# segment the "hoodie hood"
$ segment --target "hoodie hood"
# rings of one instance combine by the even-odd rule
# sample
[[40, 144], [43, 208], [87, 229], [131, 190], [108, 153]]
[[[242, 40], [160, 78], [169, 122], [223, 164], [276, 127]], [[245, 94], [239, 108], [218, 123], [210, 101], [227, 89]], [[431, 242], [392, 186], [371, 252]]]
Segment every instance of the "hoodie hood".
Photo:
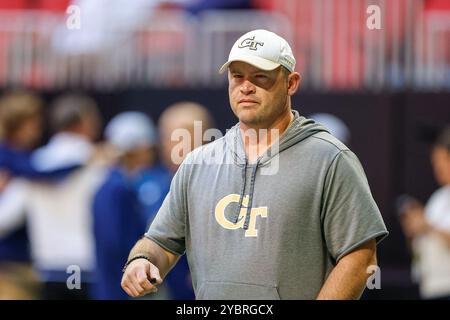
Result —
[[247, 230], [250, 222], [250, 214], [252, 207], [254, 188], [257, 170], [262, 167], [269, 165], [272, 159], [288, 148], [298, 143], [319, 132], [329, 132], [326, 128], [313, 120], [299, 115], [298, 111], [292, 110], [294, 118], [290, 125], [281, 136], [276, 144], [274, 144], [265, 152], [261, 155], [255, 163], [250, 164], [246, 155], [240, 129], [239, 123], [230, 129], [225, 136], [226, 148], [232, 152], [234, 163], [242, 168], [242, 180], [239, 204], [237, 210], [232, 218], [234, 223], [238, 222], [247, 182], [246, 173], [248, 168], [252, 170], [249, 191], [249, 200], [247, 208], [247, 212], [245, 218], [244, 229]]

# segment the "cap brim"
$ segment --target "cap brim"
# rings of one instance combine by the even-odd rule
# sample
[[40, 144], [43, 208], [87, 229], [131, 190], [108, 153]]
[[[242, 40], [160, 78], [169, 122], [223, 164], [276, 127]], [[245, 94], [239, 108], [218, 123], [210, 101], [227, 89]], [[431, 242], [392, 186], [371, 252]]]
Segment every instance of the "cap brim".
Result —
[[236, 61], [247, 63], [257, 68], [262, 70], [269, 71], [273, 70], [279, 67], [281, 64], [256, 56], [248, 55], [247, 56], [243, 55], [244, 56], [240, 56], [232, 58], [228, 61], [219, 69], [219, 73], [222, 74], [226, 71], [229, 65], [233, 62], [238, 62]]

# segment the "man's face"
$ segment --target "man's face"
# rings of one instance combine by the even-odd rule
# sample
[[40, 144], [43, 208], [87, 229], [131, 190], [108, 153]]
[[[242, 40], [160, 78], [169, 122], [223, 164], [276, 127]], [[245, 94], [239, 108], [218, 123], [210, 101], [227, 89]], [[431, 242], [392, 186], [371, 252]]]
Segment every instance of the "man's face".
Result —
[[230, 65], [228, 74], [229, 82], [229, 93], [230, 103], [233, 111], [240, 121], [248, 126], [267, 127], [273, 123], [288, 107], [288, 80], [286, 74], [282, 71], [281, 67], [271, 71], [265, 71], [243, 62], [234, 62]]

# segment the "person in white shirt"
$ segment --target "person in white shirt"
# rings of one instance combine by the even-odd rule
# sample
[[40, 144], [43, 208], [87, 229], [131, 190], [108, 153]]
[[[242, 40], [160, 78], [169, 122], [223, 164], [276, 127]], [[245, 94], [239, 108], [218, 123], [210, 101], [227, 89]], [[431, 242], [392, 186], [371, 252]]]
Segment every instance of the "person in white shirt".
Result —
[[418, 202], [412, 203], [405, 207], [401, 219], [401, 224], [408, 239], [411, 240], [411, 247], [413, 251], [413, 255], [417, 258], [415, 265], [418, 278], [421, 296], [425, 299], [450, 299], [450, 127], [447, 127], [439, 136], [432, 149], [431, 160], [435, 178], [441, 187], [432, 194], [425, 207], [421, 206]]
[[[86, 96], [70, 94], [57, 99], [51, 111], [50, 123], [55, 134], [50, 138], [48, 144], [36, 150], [32, 155], [32, 163], [37, 170], [50, 171], [69, 166], [83, 164], [83, 166], [60, 179], [47, 182], [37, 181], [28, 181], [23, 188], [22, 207], [16, 210], [17, 215], [26, 211], [31, 249], [32, 262], [37, 271], [43, 284], [42, 299], [90, 299], [89, 287], [94, 278], [95, 261], [91, 206], [93, 197], [98, 187], [104, 178], [105, 164], [96, 162], [96, 148], [93, 142], [100, 132], [100, 117], [95, 102]], [[68, 279], [74, 274], [73, 280]]]

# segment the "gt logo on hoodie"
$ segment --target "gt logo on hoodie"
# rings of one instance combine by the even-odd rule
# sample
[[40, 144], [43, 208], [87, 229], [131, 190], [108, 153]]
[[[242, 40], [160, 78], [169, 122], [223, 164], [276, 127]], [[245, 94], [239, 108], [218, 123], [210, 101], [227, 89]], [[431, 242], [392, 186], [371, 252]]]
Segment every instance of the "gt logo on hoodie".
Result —
[[[225, 210], [228, 205], [232, 203], [239, 203], [240, 197], [238, 194], [231, 194], [222, 198], [217, 204], [215, 210], [215, 218], [219, 225], [226, 229], [233, 230], [239, 229], [244, 227], [244, 223], [247, 212], [247, 208], [249, 199], [248, 195], [244, 197], [242, 202], [243, 206], [240, 211], [238, 222], [234, 223], [228, 220], [225, 215]], [[248, 228], [245, 232], [245, 237], [257, 237], [258, 231], [256, 228], [256, 224], [257, 216], [261, 216], [263, 218], [267, 218], [268, 212], [268, 207], [259, 207], [255, 208], [252, 208], [250, 212], [250, 219], [249, 223]]]

